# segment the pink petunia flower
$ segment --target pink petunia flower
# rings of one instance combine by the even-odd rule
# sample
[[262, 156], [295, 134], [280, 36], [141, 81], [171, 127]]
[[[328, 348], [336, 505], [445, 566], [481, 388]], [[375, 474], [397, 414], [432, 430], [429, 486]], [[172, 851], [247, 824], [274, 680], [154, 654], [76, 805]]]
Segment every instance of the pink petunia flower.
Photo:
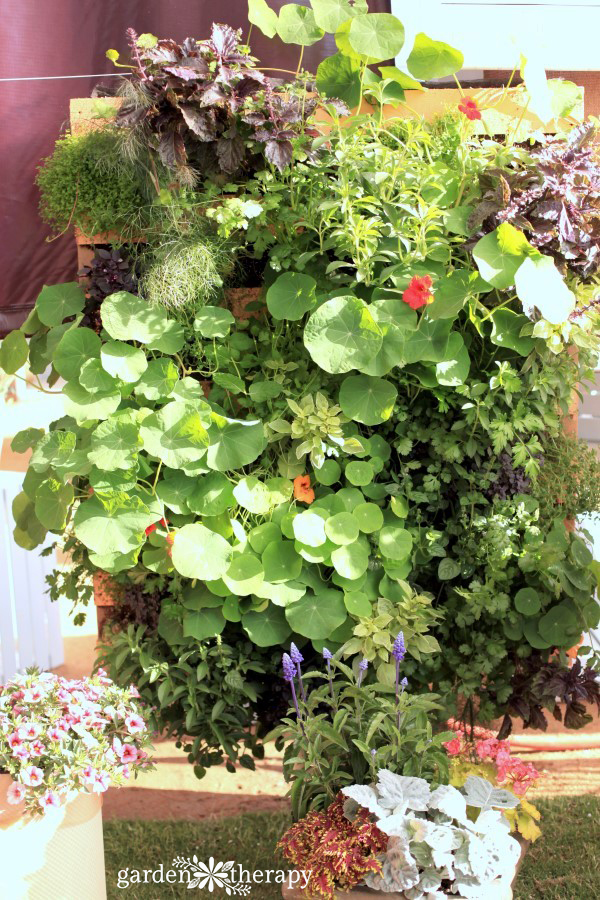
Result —
[[98, 773], [90, 764], [82, 770], [81, 775], [81, 779], [84, 784], [89, 784], [93, 785], [95, 783]]
[[31, 767], [23, 769], [22, 774], [22, 779], [25, 784], [32, 787], [36, 787], [43, 783], [44, 777], [44, 772], [39, 767], [31, 766]]
[[123, 763], [134, 763], [138, 758], [138, 751], [133, 745], [129, 744], [124, 744], [120, 754], [120, 758]]
[[30, 753], [28, 749], [25, 745], [19, 745], [13, 749], [12, 756], [17, 759], [21, 760], [23, 762], [27, 761], [30, 757]]
[[7, 741], [10, 748], [13, 749], [21, 745], [24, 742], [18, 732], [13, 732], [8, 736]]
[[46, 810], [50, 808], [58, 808], [61, 806], [61, 802], [59, 796], [49, 789], [43, 796], [39, 798], [39, 803], [40, 807]]
[[28, 723], [28, 724], [19, 726], [18, 731], [19, 736], [24, 740], [33, 740], [39, 736], [40, 732], [40, 726], [35, 723]]
[[141, 716], [136, 714], [132, 714], [127, 716], [125, 720], [125, 724], [129, 733], [132, 734], [144, 731], [145, 729], [145, 723]]
[[102, 793], [106, 791], [110, 785], [110, 779], [106, 773], [98, 773], [91, 790], [95, 793]]
[[23, 699], [25, 703], [37, 703], [42, 701], [45, 697], [45, 693], [40, 687], [36, 686], [31, 688], [26, 689], [23, 693]]
[[7, 800], [9, 804], [16, 805], [21, 803], [26, 793], [26, 789], [24, 785], [17, 782], [12, 782], [7, 791]]

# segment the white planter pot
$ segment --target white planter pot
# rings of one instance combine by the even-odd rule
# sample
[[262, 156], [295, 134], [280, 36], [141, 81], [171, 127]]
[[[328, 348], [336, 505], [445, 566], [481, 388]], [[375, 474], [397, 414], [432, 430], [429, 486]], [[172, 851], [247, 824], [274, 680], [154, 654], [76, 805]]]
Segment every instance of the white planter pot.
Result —
[[13, 900], [106, 900], [106, 890], [101, 808], [101, 797], [95, 794], [81, 793], [62, 807], [36, 819], [25, 816], [22, 805], [12, 806], [6, 803], [6, 790], [11, 781], [9, 776], [0, 774], [0, 896]]
[[[343, 891], [336, 891], [335, 898], [351, 898], [351, 900], [374, 900], [378, 898], [382, 900], [406, 900], [405, 893], [385, 893], [364, 887], [358, 887], [349, 892]], [[503, 879], [493, 886], [487, 887], [485, 896], [486, 900], [512, 900], [513, 896], [511, 885]], [[285, 884], [282, 890], [283, 900], [307, 900], [306, 894], [298, 888], [289, 889]], [[449, 895], [449, 900], [461, 900], [458, 894]]]

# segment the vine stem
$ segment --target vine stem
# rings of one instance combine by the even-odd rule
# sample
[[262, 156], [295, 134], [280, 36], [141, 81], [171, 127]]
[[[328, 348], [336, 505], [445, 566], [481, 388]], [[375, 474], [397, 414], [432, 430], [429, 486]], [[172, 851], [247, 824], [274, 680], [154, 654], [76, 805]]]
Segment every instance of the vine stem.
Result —
[[12, 376], [22, 381], [28, 385], [46, 394], [55, 395], [60, 395], [64, 392], [60, 391], [53, 391], [45, 389], [42, 385], [37, 374], [36, 376], [38, 384], [30, 381], [26, 378], [15, 373]]

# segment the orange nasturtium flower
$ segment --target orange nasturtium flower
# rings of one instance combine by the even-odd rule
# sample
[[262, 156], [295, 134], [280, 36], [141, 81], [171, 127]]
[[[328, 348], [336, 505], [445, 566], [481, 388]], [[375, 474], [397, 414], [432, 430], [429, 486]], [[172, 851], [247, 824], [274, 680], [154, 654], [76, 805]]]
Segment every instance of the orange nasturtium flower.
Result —
[[403, 300], [414, 310], [418, 309], [433, 302], [434, 297], [431, 291], [432, 283], [432, 278], [428, 275], [423, 276], [414, 276], [411, 280], [407, 288], [403, 293]]
[[298, 500], [310, 504], [314, 501], [315, 497], [314, 491], [310, 485], [310, 475], [300, 475], [295, 478], [293, 483], [294, 489], [294, 497]]
[[473, 97], [465, 97], [459, 102], [458, 107], [459, 111], [463, 113], [470, 121], [481, 120], [482, 115], [477, 102]]

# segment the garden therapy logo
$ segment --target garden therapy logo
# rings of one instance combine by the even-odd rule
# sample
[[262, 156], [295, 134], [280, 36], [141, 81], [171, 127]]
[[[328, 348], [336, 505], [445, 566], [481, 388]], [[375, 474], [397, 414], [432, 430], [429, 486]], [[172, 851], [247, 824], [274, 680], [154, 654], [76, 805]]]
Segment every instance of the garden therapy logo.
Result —
[[291, 888], [298, 887], [305, 889], [311, 877], [311, 871], [274, 869], [249, 871], [233, 861], [219, 862], [212, 857], [206, 862], [199, 860], [195, 853], [190, 857], [177, 856], [172, 863], [173, 868], [167, 870], [162, 862], [157, 869], [123, 869], [118, 872], [117, 885], [118, 889], [125, 889], [133, 885], [142, 884], [186, 884], [188, 889], [196, 889], [211, 892], [223, 892], [228, 896], [246, 896], [250, 894], [253, 884], [286, 884]]

